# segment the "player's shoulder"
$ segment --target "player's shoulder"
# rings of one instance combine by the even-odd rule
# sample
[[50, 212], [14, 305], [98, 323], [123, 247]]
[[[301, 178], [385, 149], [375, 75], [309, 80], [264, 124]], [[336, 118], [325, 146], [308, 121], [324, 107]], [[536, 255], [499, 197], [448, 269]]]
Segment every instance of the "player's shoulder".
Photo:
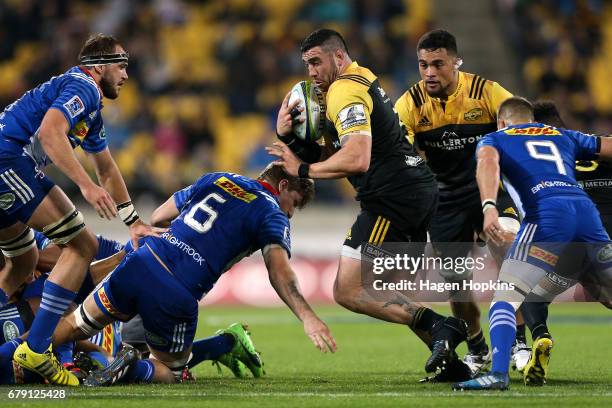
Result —
[[368, 68], [362, 67], [355, 62], [353, 62], [342, 74], [337, 77], [330, 87], [328, 93], [340, 94], [352, 91], [367, 91], [377, 78]]
[[66, 71], [65, 73], [60, 76], [64, 83], [73, 85], [81, 89], [86, 90], [94, 96], [98, 101], [101, 100], [102, 96], [101, 92], [97, 84], [93, 78], [82, 70], [79, 66], [75, 66]]
[[462, 75], [465, 86], [465, 91], [468, 97], [472, 99], [481, 100], [493, 93], [498, 93], [511, 94], [506, 90], [497, 82], [486, 78], [480, 75], [468, 72], [460, 71], [460, 75]]
[[421, 80], [416, 83], [410, 86], [400, 97], [396, 103], [396, 105], [404, 105], [408, 107], [420, 108], [426, 101], [426, 94], [423, 80]]

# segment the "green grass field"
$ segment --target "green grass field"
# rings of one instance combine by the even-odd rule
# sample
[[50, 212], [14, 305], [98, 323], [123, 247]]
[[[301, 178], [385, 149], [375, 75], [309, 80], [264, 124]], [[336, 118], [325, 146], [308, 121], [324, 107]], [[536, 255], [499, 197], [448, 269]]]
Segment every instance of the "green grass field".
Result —
[[221, 377], [209, 362], [195, 368], [197, 383], [168, 386], [126, 386], [96, 389], [69, 390], [69, 396], [62, 401], [30, 400], [11, 401], [7, 399], [8, 387], [0, 387], [0, 405], [26, 406], [57, 403], [63, 408], [76, 407], [148, 407], [152, 408], [201, 406], [212, 407], [225, 406], [266, 407], [375, 406], [379, 407], [405, 405], [423, 407], [529, 406], [538, 407], [580, 406], [585, 407], [612, 406], [612, 313], [599, 305], [589, 304], [564, 304], [551, 307], [550, 326], [556, 341], [552, 356], [549, 384], [543, 387], [525, 387], [517, 373], [512, 373], [511, 391], [484, 393], [452, 392], [447, 384], [419, 384], [428, 350], [404, 327], [384, 323], [348, 312], [336, 307], [321, 307], [316, 309], [328, 323], [337, 339], [339, 350], [333, 355], [319, 353], [304, 335], [301, 326], [286, 309], [228, 308], [203, 308], [197, 337], [205, 337], [235, 321], [249, 323], [254, 340], [264, 359], [267, 377], [263, 379], [236, 380], [227, 369]]

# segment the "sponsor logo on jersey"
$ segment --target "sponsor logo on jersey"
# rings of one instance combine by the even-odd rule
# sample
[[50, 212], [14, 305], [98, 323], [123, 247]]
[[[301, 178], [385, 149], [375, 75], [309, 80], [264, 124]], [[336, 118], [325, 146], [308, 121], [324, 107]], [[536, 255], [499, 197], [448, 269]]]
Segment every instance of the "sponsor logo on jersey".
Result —
[[204, 259], [202, 257], [197, 251], [188, 244], [177, 238], [168, 232], [164, 232], [161, 237], [185, 253], [201, 266], [203, 266]]
[[405, 155], [405, 162], [407, 166], [411, 167], [415, 167], [422, 163], [423, 161], [423, 159], [419, 156], [413, 156]]
[[480, 139], [484, 137], [483, 135], [464, 137], [459, 137], [455, 132], [451, 131], [445, 131], [441, 136], [440, 140], [424, 140], [422, 144], [426, 147], [430, 147], [444, 150], [448, 151], [461, 150], [465, 148], [466, 146], [471, 145], [478, 143]]
[[483, 110], [480, 108], [474, 108], [464, 114], [464, 119], [467, 121], [474, 121], [480, 118], [483, 114]]
[[71, 132], [71, 135], [78, 139], [78, 140], [82, 142], [83, 140], [87, 135], [89, 130], [89, 126], [87, 124], [85, 120], [81, 120], [74, 126]]
[[418, 127], [423, 127], [432, 126], [432, 122], [426, 117], [428, 116], [424, 116], [418, 121], [417, 126]]
[[11, 193], [6, 193], [1, 195], [0, 196], [0, 209], [5, 210], [9, 208], [14, 204], [15, 200], [15, 195]]
[[101, 287], [98, 291], [97, 293], [101, 303], [104, 308], [112, 315], [116, 315], [118, 314], [116, 310], [114, 308], [110, 300], [105, 292], [104, 287]]
[[114, 335], [113, 324], [108, 324], [110, 325], [105, 326], [103, 330], [103, 337], [102, 348], [107, 352], [111, 354], [113, 353], [113, 341]]
[[245, 202], [250, 203], [258, 197], [255, 194], [249, 193], [233, 182], [226, 177], [222, 176], [213, 183], [221, 188], [232, 196], [241, 200]]
[[18, 326], [13, 322], [11, 321], [5, 321], [3, 325], [3, 332], [5, 341], [8, 342], [15, 339], [20, 335]]
[[519, 135], [540, 136], [538, 135], [545, 136], [550, 136], [561, 135], [561, 133], [558, 129], [551, 127], [546, 126], [542, 127], [536, 127], [514, 128], [504, 130], [504, 133], [511, 135]]
[[72, 98], [63, 104], [64, 108], [66, 109], [72, 119], [81, 113], [85, 111], [85, 106], [83, 102], [78, 95], [74, 95]]
[[580, 184], [582, 188], [586, 189], [599, 188], [612, 188], [612, 179], [598, 179], [594, 180], [588, 180], [580, 181], [579, 184]]
[[532, 194], [535, 194], [541, 190], [546, 188], [563, 187], [574, 187], [579, 188], [579, 186], [574, 184], [562, 181], [541, 181], [541, 182], [532, 187], [531, 186], [531, 190]]
[[368, 123], [364, 105], [362, 104], [354, 104], [345, 108], [339, 112], [338, 117], [341, 123], [342, 131], [353, 127], [358, 126], [364, 125]]
[[557, 264], [558, 256], [552, 253], [534, 245], [532, 245], [529, 250], [529, 256], [540, 260], [552, 266], [554, 266]]
[[607, 245], [600, 249], [597, 254], [597, 258], [598, 262], [602, 263], [606, 263], [612, 261], [612, 244], [607, 244]]
[[379, 86], [377, 89], [378, 89], [379, 93], [381, 96], [383, 100], [383, 103], [385, 103], [389, 101], [389, 99], [386, 94], [382, 87]]

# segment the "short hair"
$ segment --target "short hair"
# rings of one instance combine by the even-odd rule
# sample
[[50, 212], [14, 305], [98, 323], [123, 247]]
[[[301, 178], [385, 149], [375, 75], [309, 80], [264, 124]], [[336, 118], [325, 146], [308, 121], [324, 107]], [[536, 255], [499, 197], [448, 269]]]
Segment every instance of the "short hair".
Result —
[[258, 178], [262, 180], [266, 180], [272, 184], [277, 185], [281, 180], [286, 179], [288, 182], [289, 190], [296, 191], [302, 195], [302, 200], [298, 207], [302, 208], [314, 199], [315, 189], [314, 179], [306, 178], [301, 178], [289, 175], [282, 167], [274, 164], [275, 163], [269, 163], [266, 167], [260, 174]]
[[424, 49], [429, 50], [433, 50], [442, 48], [446, 49], [449, 54], [457, 55], [458, 53], [457, 45], [455, 37], [449, 32], [445, 30], [441, 29], [436, 29], [438, 30], [433, 30], [426, 33], [419, 39], [417, 46], [417, 51]]
[[85, 43], [81, 49], [79, 53], [78, 58], [80, 61], [83, 57], [90, 56], [96, 56], [115, 53], [115, 48], [117, 45], [121, 45], [117, 39], [114, 36], [100, 33], [98, 33], [90, 36]]
[[533, 103], [533, 108], [534, 120], [537, 122], [556, 127], [566, 128], [566, 126], [560, 115], [560, 114], [554, 102], [552, 101], [544, 100], [542, 101], [537, 101]]
[[512, 117], [517, 118], [523, 118], [533, 120], [534, 113], [532, 104], [525, 98], [517, 96], [514, 96], [507, 99], [500, 105], [498, 113], [498, 117], [503, 117], [507, 118]]
[[325, 28], [321, 28], [311, 33], [302, 41], [300, 49], [302, 54], [315, 47], [320, 46], [326, 48], [332, 52], [341, 49], [348, 54], [348, 48], [344, 39], [341, 34], [334, 30]]

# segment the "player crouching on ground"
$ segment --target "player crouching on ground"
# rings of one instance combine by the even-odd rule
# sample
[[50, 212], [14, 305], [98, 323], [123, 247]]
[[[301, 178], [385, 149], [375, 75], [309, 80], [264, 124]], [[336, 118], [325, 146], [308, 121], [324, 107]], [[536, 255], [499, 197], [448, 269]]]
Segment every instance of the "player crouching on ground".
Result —
[[[323, 352], [336, 350], [335, 340], [325, 323], [319, 319], [301, 294], [295, 274], [289, 265], [290, 247], [290, 230], [289, 221], [296, 208], [301, 208], [312, 199], [314, 192], [314, 181], [290, 176], [278, 167], [268, 166], [257, 180], [230, 173], [213, 173], [204, 175], [192, 185], [176, 193], [154, 212], [152, 223], [159, 224], [171, 221], [169, 231], [161, 236], [144, 239], [140, 248], [128, 255], [104, 283], [93, 292], [78, 309], [59, 325], [53, 340], [58, 343], [89, 337], [114, 320], [127, 320], [137, 314], [142, 317], [147, 343], [151, 352], [151, 359], [137, 360], [136, 352], [127, 349], [107, 369], [94, 373], [89, 385], [109, 385], [120, 379], [131, 365], [138, 365], [135, 369], [152, 382], [175, 383], [189, 362], [198, 316], [198, 301], [209, 291], [222, 274], [243, 257], [261, 248], [272, 286], [287, 305], [303, 323], [305, 332], [314, 344]], [[139, 382], [143, 378], [132, 378]]]

